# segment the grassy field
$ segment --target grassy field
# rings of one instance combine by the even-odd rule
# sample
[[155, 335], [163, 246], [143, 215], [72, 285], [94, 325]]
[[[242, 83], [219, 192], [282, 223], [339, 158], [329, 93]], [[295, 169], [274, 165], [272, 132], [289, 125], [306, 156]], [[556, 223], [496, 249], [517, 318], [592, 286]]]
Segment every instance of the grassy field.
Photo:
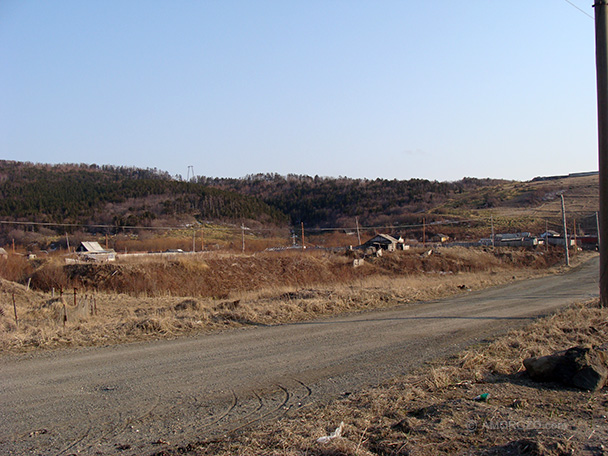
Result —
[[[298, 252], [268, 252], [254, 255], [204, 254], [170, 259], [139, 259], [101, 264], [64, 264], [58, 260], [39, 261], [34, 266], [17, 257], [2, 264], [2, 274], [8, 278], [19, 276], [30, 288], [5, 279], [0, 281], [0, 346], [2, 352], [118, 343], [140, 340], [177, 337], [183, 335], [249, 325], [268, 325], [307, 320], [342, 313], [386, 307], [447, 296], [558, 271], [563, 251], [555, 248], [548, 250], [439, 248], [434, 250], [418, 249], [393, 253], [366, 261], [362, 267], [354, 268], [349, 256], [322, 251]], [[572, 261], [594, 255], [580, 252]]]

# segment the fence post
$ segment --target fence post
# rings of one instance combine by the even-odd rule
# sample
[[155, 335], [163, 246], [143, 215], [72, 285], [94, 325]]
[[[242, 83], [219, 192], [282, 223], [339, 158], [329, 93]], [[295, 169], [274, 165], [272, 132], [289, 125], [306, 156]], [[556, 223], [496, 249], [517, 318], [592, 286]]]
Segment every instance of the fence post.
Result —
[[13, 291], [12, 295], [12, 299], [14, 310], [15, 321], [17, 328], [19, 327], [17, 310], [16, 305], [15, 297], [15, 293]]

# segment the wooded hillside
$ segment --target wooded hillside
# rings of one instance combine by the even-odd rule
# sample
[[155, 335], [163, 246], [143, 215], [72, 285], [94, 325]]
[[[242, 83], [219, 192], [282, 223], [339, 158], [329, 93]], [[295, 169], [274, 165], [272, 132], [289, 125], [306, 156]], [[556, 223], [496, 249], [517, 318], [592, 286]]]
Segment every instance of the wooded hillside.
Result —
[[421, 179], [397, 180], [375, 179], [375, 180], [294, 175], [283, 176], [276, 174], [257, 174], [238, 179], [199, 177], [198, 182], [220, 189], [229, 190], [257, 197], [272, 206], [289, 215], [292, 224], [298, 224], [303, 221], [307, 226], [352, 226], [354, 217], [358, 217], [364, 225], [385, 225], [397, 223], [407, 223], [421, 218], [421, 214], [450, 200], [457, 195], [493, 187], [505, 182], [501, 180], [465, 178], [456, 182], [440, 182]]
[[568, 209], [580, 223], [586, 223], [598, 208], [598, 175], [545, 178], [528, 182], [467, 178], [454, 182], [441, 182], [418, 179], [401, 180], [336, 178], [298, 175], [259, 174], [238, 178], [197, 177], [188, 182], [155, 169], [89, 165], [50, 165], [0, 161], [0, 220], [14, 222], [44, 222], [53, 224], [110, 225], [118, 230], [122, 227], [184, 226], [189, 223], [214, 222], [280, 227], [299, 226], [302, 221], [307, 229], [332, 227], [353, 228], [356, 217], [361, 226], [378, 227], [418, 224], [425, 218], [427, 223], [471, 219], [488, 219], [493, 216], [498, 229], [514, 231], [544, 229], [547, 220], [559, 222], [560, 212], [557, 195], [565, 192]]
[[45, 165], [5, 161], [0, 161], [0, 217], [5, 220], [58, 223], [107, 224], [117, 226], [150, 226], [156, 220], [202, 220], [231, 221], [247, 219], [265, 223], [284, 224], [288, 218], [278, 210], [262, 202], [257, 198], [206, 186], [198, 183], [175, 180], [166, 173], [151, 169], [89, 165]]

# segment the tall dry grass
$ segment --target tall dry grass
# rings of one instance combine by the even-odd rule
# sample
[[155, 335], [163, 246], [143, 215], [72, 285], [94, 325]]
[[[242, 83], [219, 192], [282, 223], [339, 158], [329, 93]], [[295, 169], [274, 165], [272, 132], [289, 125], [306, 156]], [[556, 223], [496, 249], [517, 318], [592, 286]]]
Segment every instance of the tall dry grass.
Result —
[[200, 254], [164, 257], [154, 257], [120, 260], [115, 263], [97, 264], [93, 263], [64, 265], [55, 260], [46, 261], [31, 273], [32, 287], [47, 292], [54, 288], [73, 288], [129, 294], [135, 296], [163, 296], [226, 297], [236, 293], [285, 286], [306, 287], [332, 284], [350, 283], [371, 276], [387, 277], [391, 280], [406, 276], [428, 274], [456, 274], [488, 271], [495, 272], [513, 269], [543, 270], [560, 259], [561, 252], [554, 248], [549, 251], [520, 251], [504, 249], [482, 249], [447, 248], [432, 250], [432, 255], [426, 255], [427, 249], [416, 249], [384, 255], [383, 257], [366, 260], [364, 267], [354, 269], [350, 257], [323, 251], [308, 251], [264, 252], [253, 255]]
[[[176, 337], [180, 335], [246, 325], [273, 324], [300, 321], [347, 312], [386, 307], [443, 297], [512, 281], [514, 277], [522, 278], [549, 272], [546, 268], [538, 268], [536, 257], [528, 260], [529, 268], [524, 268], [526, 252], [515, 254], [507, 263], [495, 252], [473, 252], [463, 249], [424, 255], [422, 251], [400, 252], [368, 262], [362, 267], [353, 268], [350, 258], [325, 252], [286, 252], [278, 254], [242, 255], [214, 254], [158, 260], [147, 258], [114, 263], [65, 265], [54, 258], [38, 264], [31, 274], [32, 290], [4, 279], [0, 295], [0, 323], [5, 330], [0, 336], [0, 350], [29, 350], [35, 348], [120, 342], [159, 337]], [[12, 293], [16, 294], [19, 327], [13, 319]], [[19, 263], [19, 272], [25, 263]]]

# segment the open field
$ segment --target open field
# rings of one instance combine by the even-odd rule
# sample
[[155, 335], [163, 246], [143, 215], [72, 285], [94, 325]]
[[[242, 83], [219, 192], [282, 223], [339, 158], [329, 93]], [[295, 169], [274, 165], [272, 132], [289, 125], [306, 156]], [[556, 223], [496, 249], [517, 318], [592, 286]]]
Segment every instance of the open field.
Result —
[[[562, 253], [559, 249], [542, 250], [441, 248], [428, 255], [428, 250], [416, 249], [392, 254], [366, 262], [363, 267], [354, 268], [349, 257], [323, 252], [289, 252], [252, 255], [208, 255], [170, 260], [137, 260], [104, 264], [86, 264], [64, 265], [57, 261], [41, 262], [31, 269], [29, 265], [4, 266], [5, 276], [26, 274], [33, 290], [5, 279], [0, 282], [0, 347], [3, 352], [117, 343], [164, 338], [249, 325], [268, 325], [307, 320], [342, 313], [389, 307], [400, 304], [444, 297], [558, 271]], [[588, 258], [593, 253], [579, 253], [573, 260]]]

